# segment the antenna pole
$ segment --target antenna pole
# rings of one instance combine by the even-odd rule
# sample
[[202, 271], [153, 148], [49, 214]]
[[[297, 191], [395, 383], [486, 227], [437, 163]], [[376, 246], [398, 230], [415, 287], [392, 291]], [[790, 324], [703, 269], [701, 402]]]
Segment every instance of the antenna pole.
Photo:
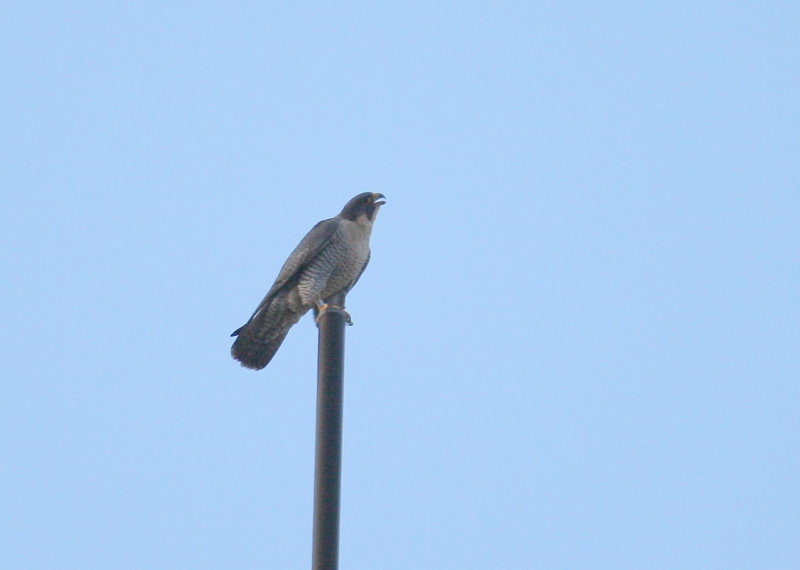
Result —
[[344, 310], [338, 307], [329, 306], [320, 313], [318, 321], [319, 336], [315, 470], [312, 570], [338, 570], [338, 561], [340, 504], [343, 391], [344, 335], [346, 319]]

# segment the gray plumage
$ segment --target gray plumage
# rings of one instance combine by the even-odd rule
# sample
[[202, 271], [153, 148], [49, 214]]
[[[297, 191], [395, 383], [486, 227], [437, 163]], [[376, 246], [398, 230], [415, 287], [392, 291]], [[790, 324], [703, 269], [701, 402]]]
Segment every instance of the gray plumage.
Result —
[[321, 221], [312, 228], [287, 259], [274, 283], [247, 323], [232, 333], [237, 338], [231, 349], [232, 356], [245, 367], [260, 370], [268, 364], [282, 343], [291, 327], [312, 307], [317, 312], [320, 306], [328, 302], [343, 305], [345, 295], [355, 284], [366, 267], [370, 256], [369, 241], [373, 223], [385, 197], [377, 193], [362, 193], [351, 199], [337, 217]]

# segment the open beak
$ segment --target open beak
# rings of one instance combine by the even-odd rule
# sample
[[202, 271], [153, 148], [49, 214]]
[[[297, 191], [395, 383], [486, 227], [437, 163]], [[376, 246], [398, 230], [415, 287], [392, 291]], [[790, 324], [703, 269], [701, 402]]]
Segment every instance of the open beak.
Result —
[[379, 193], [373, 193], [372, 196], [373, 200], [373, 204], [376, 206], [381, 206], [385, 204], [386, 203], [386, 199], [384, 195]]

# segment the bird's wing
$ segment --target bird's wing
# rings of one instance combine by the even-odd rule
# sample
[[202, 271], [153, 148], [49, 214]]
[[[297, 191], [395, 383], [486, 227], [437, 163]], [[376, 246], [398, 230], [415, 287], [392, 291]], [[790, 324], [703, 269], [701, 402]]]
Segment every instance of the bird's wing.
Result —
[[335, 233], [340, 222], [339, 218], [331, 218], [317, 223], [305, 236], [292, 252], [282, 267], [274, 283], [254, 312], [250, 320], [268, 306], [275, 294], [283, 288], [294, 284], [302, 271], [327, 245]]

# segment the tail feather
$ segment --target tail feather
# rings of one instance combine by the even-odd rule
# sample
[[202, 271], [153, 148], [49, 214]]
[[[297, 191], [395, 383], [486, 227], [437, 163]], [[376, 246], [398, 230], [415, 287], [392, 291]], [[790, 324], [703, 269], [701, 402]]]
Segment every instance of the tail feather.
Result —
[[243, 367], [259, 370], [265, 367], [271, 360], [283, 342], [290, 328], [302, 317], [305, 312], [297, 313], [291, 310], [284, 297], [276, 299], [268, 306], [266, 310], [255, 315], [250, 321], [233, 333], [237, 338], [231, 348], [231, 353], [234, 359], [239, 360]]

